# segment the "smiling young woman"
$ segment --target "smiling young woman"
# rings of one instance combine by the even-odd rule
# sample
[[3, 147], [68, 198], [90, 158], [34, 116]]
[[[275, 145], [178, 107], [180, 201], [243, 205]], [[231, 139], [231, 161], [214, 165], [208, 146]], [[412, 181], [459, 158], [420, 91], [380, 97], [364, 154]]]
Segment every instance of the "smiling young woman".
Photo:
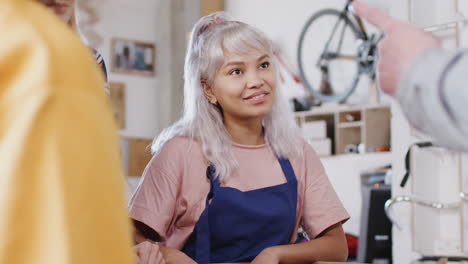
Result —
[[[260, 31], [244, 23], [228, 19], [224, 13], [215, 13], [202, 19], [193, 27], [185, 61], [184, 115], [178, 122], [164, 131], [155, 141], [152, 148], [155, 155], [144, 172], [143, 179], [130, 204], [130, 215], [135, 224], [135, 238], [141, 262], [148, 263], [146, 257], [162, 255], [166, 263], [234, 263], [238, 262], [261, 263], [311, 263], [319, 260], [344, 261], [347, 255], [346, 239], [341, 225], [349, 217], [333, 189], [317, 156], [310, 146], [302, 139], [278, 82], [278, 74], [270, 40]], [[294, 244], [300, 224], [312, 240], [306, 243]]]

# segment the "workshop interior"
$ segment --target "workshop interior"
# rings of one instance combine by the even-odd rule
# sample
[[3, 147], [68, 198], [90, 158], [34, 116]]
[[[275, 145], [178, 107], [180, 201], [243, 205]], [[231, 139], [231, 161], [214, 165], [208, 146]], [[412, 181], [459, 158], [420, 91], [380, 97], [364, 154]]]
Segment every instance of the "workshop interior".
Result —
[[[357, 16], [347, 0], [126, 0], [95, 0], [95, 10], [91, 13], [77, 0], [77, 8], [74, 15], [79, 25], [95, 18], [95, 23], [80, 29], [81, 38], [98, 53], [106, 67], [109, 108], [116, 122], [120, 162], [124, 173], [125, 200], [130, 204], [142, 198], [137, 193], [147, 192], [148, 179], [164, 151], [155, 147], [169, 127], [176, 122], [181, 125], [190, 117], [190, 105], [184, 103], [188, 94], [184, 87], [192, 80], [186, 72], [190, 67], [187, 51], [194, 39], [223, 23], [217, 17], [197, 34], [191, 33], [193, 26], [203, 17], [218, 11], [259, 30], [270, 40], [273, 51], [271, 59], [277, 72], [276, 85], [282, 87], [282, 93], [275, 95], [286, 102], [290, 116], [306, 145], [311, 148], [323, 166], [324, 171], [339, 200], [349, 216], [342, 225], [347, 244], [347, 263], [392, 264], [417, 264], [468, 263], [468, 154], [439, 145], [437, 140], [409, 122], [398, 100], [382, 91], [379, 82], [378, 64], [380, 43], [386, 36], [382, 30], [365, 19]], [[468, 0], [362, 0], [388, 15], [433, 35], [440, 40], [444, 49], [457, 50], [468, 46]], [[306, 243], [312, 239], [304, 226], [299, 225], [294, 231], [295, 243]], [[210, 178], [210, 165], [202, 182], [214, 186], [216, 181]], [[206, 95], [211, 91], [202, 77], [200, 96]], [[222, 106], [227, 97], [207, 105], [216, 107], [223, 114]], [[261, 105], [261, 94], [247, 99]], [[206, 199], [206, 208], [217, 205], [215, 194], [212, 202]], [[297, 177], [297, 169], [291, 160]], [[414, 111], [431, 112], [427, 109]]]

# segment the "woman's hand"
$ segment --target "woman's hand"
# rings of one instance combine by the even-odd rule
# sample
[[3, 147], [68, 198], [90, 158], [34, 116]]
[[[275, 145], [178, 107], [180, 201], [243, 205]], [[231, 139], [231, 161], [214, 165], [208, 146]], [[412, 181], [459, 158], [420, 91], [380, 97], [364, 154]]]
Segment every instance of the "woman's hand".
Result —
[[272, 248], [267, 248], [262, 251], [250, 264], [279, 264], [279, 256], [278, 251], [274, 248], [276, 247], [270, 247]]
[[162, 254], [164, 258], [166, 264], [197, 264], [197, 263], [185, 254], [182, 252], [176, 249], [160, 246], [160, 251]]
[[163, 256], [160, 251], [158, 245], [148, 241], [144, 241], [134, 247], [135, 249], [139, 264], [164, 264], [166, 263], [163, 258]]

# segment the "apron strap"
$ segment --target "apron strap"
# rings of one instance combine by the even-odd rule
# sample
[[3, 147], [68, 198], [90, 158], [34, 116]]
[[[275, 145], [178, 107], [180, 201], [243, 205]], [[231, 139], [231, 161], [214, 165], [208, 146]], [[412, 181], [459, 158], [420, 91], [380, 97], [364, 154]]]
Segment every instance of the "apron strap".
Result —
[[196, 228], [196, 245], [195, 256], [197, 263], [202, 264], [206, 264], [210, 262], [210, 251], [211, 247], [210, 240], [210, 234], [208, 216], [208, 204], [206, 208], [200, 217], [199, 223]]
[[295, 177], [295, 174], [289, 159], [283, 158], [278, 158], [280, 164], [284, 174], [287, 180], [287, 182], [291, 183], [297, 180]]
[[195, 257], [199, 264], [204, 264], [210, 262], [210, 251], [211, 247], [210, 240], [209, 215], [209, 201], [213, 198], [214, 194], [214, 188], [216, 184], [219, 184], [219, 180], [216, 178], [215, 180], [215, 168], [212, 164], [207, 167], [206, 174], [207, 177], [210, 181], [210, 190], [207, 196], [205, 209], [202, 213], [196, 226], [195, 233], [196, 231], [196, 244]]

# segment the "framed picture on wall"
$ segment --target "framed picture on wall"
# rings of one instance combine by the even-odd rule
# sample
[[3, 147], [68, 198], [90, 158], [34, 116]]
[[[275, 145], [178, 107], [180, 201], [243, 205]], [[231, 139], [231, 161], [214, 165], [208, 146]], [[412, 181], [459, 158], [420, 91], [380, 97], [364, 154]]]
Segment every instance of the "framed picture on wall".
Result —
[[126, 117], [125, 113], [126, 111], [126, 96], [125, 85], [124, 83], [114, 82], [110, 82], [110, 97], [113, 110], [116, 122], [117, 122], [118, 129], [125, 129]]
[[224, 0], [201, 0], [200, 5], [200, 10], [201, 16], [205, 16], [218, 11], [223, 11], [224, 9]]
[[112, 39], [111, 56], [111, 71], [117, 73], [138, 75], [150, 77], [154, 77], [156, 74], [156, 47], [153, 43], [117, 38]]

